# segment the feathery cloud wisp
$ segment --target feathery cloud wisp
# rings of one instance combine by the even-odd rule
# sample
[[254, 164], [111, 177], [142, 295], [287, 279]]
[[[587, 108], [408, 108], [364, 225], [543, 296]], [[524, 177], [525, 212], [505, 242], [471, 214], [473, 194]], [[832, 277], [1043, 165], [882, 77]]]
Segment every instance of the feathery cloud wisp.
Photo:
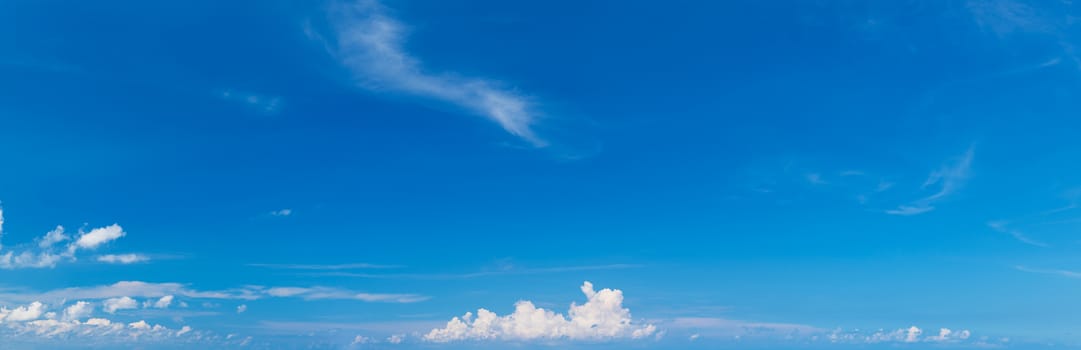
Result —
[[931, 173], [922, 186], [922, 188], [936, 188], [939, 190], [928, 196], [914, 201], [905, 205], [900, 205], [897, 209], [887, 210], [885, 212], [892, 215], [910, 216], [925, 213], [934, 210], [934, 204], [959, 190], [963, 185], [969, 176], [973, 158], [974, 151], [971, 147], [956, 162], [947, 164], [938, 170]]
[[1039, 247], [1048, 247], [1048, 244], [1035, 240], [1029, 237], [1021, 231], [1007, 227], [1007, 223], [1002, 221], [994, 221], [988, 223], [988, 226], [995, 231], [1007, 234], [1019, 241], [1023, 243]]
[[97, 257], [97, 261], [106, 263], [119, 264], [131, 264], [140, 262], [144, 262], [149, 260], [149, 258], [143, 255], [137, 254], [108, 254], [106, 255], [102, 255]]
[[356, 300], [370, 302], [409, 303], [427, 300], [427, 296], [415, 294], [387, 293], [368, 293], [330, 287], [281, 287], [245, 286], [241, 288], [209, 291], [197, 290], [180, 283], [152, 283], [137, 281], [122, 281], [109, 285], [86, 287], [76, 287], [54, 290], [41, 293], [0, 293], [0, 300], [11, 300], [22, 301], [39, 300], [54, 301], [80, 299], [116, 299], [111, 302], [120, 305], [129, 305], [136, 301], [129, 302], [123, 298], [162, 298], [152, 305], [162, 304], [167, 306], [177, 296], [194, 299], [255, 300], [270, 298], [285, 298], [292, 297], [307, 300]]
[[453, 105], [496, 122], [506, 131], [538, 147], [545, 146], [545, 142], [535, 134], [532, 128], [538, 114], [527, 99], [514, 92], [498, 87], [498, 83], [489, 79], [460, 77], [453, 74], [433, 74], [424, 72], [420, 60], [404, 50], [406, 26], [387, 15], [383, 5], [373, 0], [361, 0], [354, 2], [336, 2], [331, 7], [330, 18], [335, 31], [335, 40], [328, 45], [340, 63], [354, 74], [359, 85], [369, 90], [391, 92], [429, 99]]

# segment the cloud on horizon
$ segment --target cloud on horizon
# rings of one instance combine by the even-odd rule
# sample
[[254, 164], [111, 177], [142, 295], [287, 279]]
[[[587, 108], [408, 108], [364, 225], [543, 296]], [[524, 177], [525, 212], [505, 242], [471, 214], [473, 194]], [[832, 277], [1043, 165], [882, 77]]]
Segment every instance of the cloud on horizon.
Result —
[[657, 330], [653, 324], [636, 324], [632, 322], [630, 311], [623, 307], [623, 291], [610, 289], [595, 290], [590, 282], [586, 281], [580, 288], [587, 299], [586, 304], [579, 305], [572, 303], [566, 316], [541, 308], [537, 308], [532, 302], [523, 300], [516, 303], [514, 313], [504, 316], [500, 316], [486, 309], [478, 309], [476, 317], [470, 311], [461, 317], [454, 317], [445, 327], [431, 330], [422, 338], [428, 342], [440, 343], [469, 340], [503, 340], [516, 341], [565, 339], [574, 340], [640, 339], [653, 335]]

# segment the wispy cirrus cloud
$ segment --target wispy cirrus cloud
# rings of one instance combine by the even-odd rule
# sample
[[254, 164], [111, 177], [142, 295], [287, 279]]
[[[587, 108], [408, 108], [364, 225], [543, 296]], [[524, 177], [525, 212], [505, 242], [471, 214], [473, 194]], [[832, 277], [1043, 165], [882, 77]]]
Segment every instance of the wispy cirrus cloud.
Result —
[[407, 303], [423, 301], [430, 297], [409, 293], [371, 293], [339, 288], [318, 286], [310, 287], [295, 287], [289, 286], [277, 287], [255, 286], [251, 285], [223, 290], [198, 290], [182, 283], [157, 283], [137, 281], [122, 281], [113, 284], [87, 287], [73, 287], [43, 292], [21, 291], [14, 292], [10, 291], [0, 293], [0, 300], [27, 301], [34, 300], [51, 301], [74, 300], [97, 300], [123, 298], [168, 298], [169, 302], [173, 302], [173, 296], [195, 299], [256, 300], [271, 298], [297, 298], [305, 300], [354, 300], [370, 302]]
[[403, 265], [388, 265], [364, 263], [329, 264], [283, 264], [261, 263], [254, 263], [247, 266], [258, 267], [277, 269], [300, 270], [343, 270], [366, 269], [386, 269], [403, 268]]
[[1062, 277], [1073, 278], [1081, 278], [1081, 271], [1077, 271], [1058, 269], [1043, 269], [1031, 268], [1024, 266], [1015, 266], [1016, 270], [1025, 272], [1041, 274], [1046, 274], [1057, 275]]
[[533, 127], [537, 120], [539, 113], [527, 98], [511, 90], [500, 87], [500, 83], [491, 79], [461, 76], [448, 72], [436, 74], [425, 71], [422, 61], [405, 50], [407, 26], [389, 15], [383, 5], [373, 0], [337, 1], [330, 6], [329, 16], [334, 32], [334, 38], [327, 43], [328, 48], [341, 64], [353, 74], [358, 85], [370, 91], [395, 93], [447, 103], [497, 123], [506, 131], [538, 147], [546, 146], [546, 142], [534, 132]]
[[644, 267], [644, 265], [634, 264], [607, 264], [601, 265], [560, 266], [552, 267], [524, 267], [506, 266], [500, 269], [462, 273], [367, 273], [335, 271], [317, 273], [322, 276], [334, 276], [381, 279], [404, 279], [427, 280], [446, 280], [469, 279], [485, 277], [509, 275], [527, 275], [572, 272], [607, 270], [631, 269]]
[[986, 224], [992, 229], [998, 232], [1004, 233], [1009, 235], [1018, 241], [1030, 245], [1040, 247], [1049, 247], [1049, 244], [1033, 239], [1021, 231], [1007, 227], [1008, 223], [1004, 221], [993, 221]]
[[224, 100], [242, 103], [259, 112], [270, 114], [278, 112], [281, 108], [282, 100], [280, 97], [263, 95], [251, 92], [239, 91], [230, 89], [226, 89], [218, 92], [219, 97]]
[[97, 261], [106, 263], [117, 264], [132, 264], [136, 263], [149, 261], [149, 257], [141, 254], [107, 254], [105, 255], [101, 255], [96, 258]]
[[910, 216], [929, 212], [935, 209], [934, 204], [957, 192], [969, 178], [975, 149], [969, 148], [966, 152], [955, 160], [944, 165], [939, 169], [930, 174], [921, 187], [925, 189], [934, 189], [933, 193], [927, 196], [899, 206], [895, 209], [886, 210], [885, 213], [893, 215]]

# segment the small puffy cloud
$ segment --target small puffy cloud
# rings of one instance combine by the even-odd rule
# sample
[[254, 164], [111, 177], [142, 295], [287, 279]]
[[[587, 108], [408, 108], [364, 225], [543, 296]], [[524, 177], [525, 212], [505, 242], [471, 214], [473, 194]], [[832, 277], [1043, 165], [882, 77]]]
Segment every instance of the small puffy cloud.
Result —
[[122, 237], [126, 234], [118, 224], [114, 224], [109, 226], [94, 229], [80, 236], [75, 242], [75, 246], [82, 249], [94, 249], [102, 245]]
[[97, 257], [97, 261], [105, 263], [120, 264], [131, 264], [140, 262], [144, 262], [149, 260], [149, 258], [143, 255], [137, 254], [108, 254], [106, 255], [102, 255]]
[[0, 321], [7, 322], [14, 322], [34, 320], [41, 318], [44, 313], [46, 308], [44, 304], [38, 301], [34, 301], [28, 305], [17, 307], [14, 309], [0, 308]]
[[103, 301], [103, 310], [108, 313], [112, 314], [119, 310], [134, 309], [138, 308], [138, 304], [135, 299], [125, 296], [123, 297], [113, 298], [107, 299]]
[[446, 327], [432, 330], [423, 337], [428, 342], [445, 342], [465, 340], [539, 340], [547, 339], [600, 340], [623, 338], [639, 339], [649, 336], [656, 332], [656, 327], [651, 324], [633, 324], [629, 310], [622, 307], [623, 295], [621, 290], [605, 289], [595, 291], [592, 284], [587, 281], [580, 287], [587, 300], [585, 304], [579, 305], [572, 303], [566, 316], [541, 308], [537, 308], [531, 301], [520, 301], [515, 304], [515, 310], [511, 315], [501, 316], [485, 309], [479, 309], [476, 315], [467, 312], [462, 318], [456, 317], [447, 323]]
[[386, 341], [389, 343], [394, 344], [400, 344], [404, 339], [404, 335], [400, 334], [396, 334], [388, 337]]
[[236, 311], [238, 313], [242, 313], [246, 312], [248, 307], [247, 306], [246, 304], [242, 304], [242, 305], [237, 306]]
[[62, 319], [68, 321], [81, 319], [90, 316], [92, 313], [94, 308], [92, 304], [88, 302], [84, 301], [79, 301], [64, 309]]
[[184, 325], [178, 332], [177, 330], [176, 336], [181, 336], [192, 331], [192, 328], [189, 326]]
[[148, 300], [144, 306], [145, 307], [150, 307], [160, 309], [165, 309], [169, 307], [172, 303], [174, 299], [174, 295], [167, 295], [162, 297], [156, 301], [151, 304]]
[[357, 345], [368, 344], [372, 342], [371, 338], [359, 335], [356, 335], [350, 344], [351, 345]]
[[139, 320], [141, 321], [133, 322], [128, 324], [128, 327], [133, 329], [144, 330], [151, 329], [151, 326], [144, 320]]
[[922, 335], [922, 330], [915, 326], [911, 326], [907, 331], [905, 338], [905, 342], [915, 342], [919, 340], [919, 337], [921, 333]]
[[292, 214], [292, 210], [287, 208], [283, 209], [277, 210], [270, 212], [271, 217], [272, 216], [278, 216], [280, 217], [289, 216]]
[[49, 232], [44, 236], [40, 239], [38, 243], [40, 248], [44, 249], [52, 247], [56, 244], [70, 239], [70, 237], [65, 234], [63, 226], [58, 225], [55, 229]]
[[99, 326], [108, 326], [112, 324], [110, 320], [102, 318], [89, 318], [84, 324], [88, 325]]

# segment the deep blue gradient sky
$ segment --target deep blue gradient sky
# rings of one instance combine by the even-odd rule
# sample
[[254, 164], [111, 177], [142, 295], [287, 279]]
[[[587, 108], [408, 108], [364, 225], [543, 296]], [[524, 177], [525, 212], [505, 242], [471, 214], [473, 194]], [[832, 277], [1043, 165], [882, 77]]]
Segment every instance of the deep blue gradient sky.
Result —
[[[430, 1], [342, 1], [93, 1], [7, 1], [0, 3], [0, 244], [0, 342], [29, 349], [90, 346], [105, 348], [517, 348], [708, 349], [1081, 347], [1081, 165], [1081, 29], [1078, 8], [1067, 1], [724, 2]], [[506, 316], [520, 299], [564, 315], [570, 302], [585, 303], [582, 282], [622, 291], [631, 322], [615, 336], [518, 337], [506, 333], [441, 343], [425, 336], [454, 317], [481, 307]], [[68, 319], [63, 310], [84, 300], [94, 311]], [[50, 246], [41, 237], [61, 224], [67, 238]], [[107, 311], [106, 306], [130, 296], [138, 305]], [[86, 324], [89, 318], [109, 319], [116, 332]], [[113, 223], [123, 228], [124, 236], [99, 239]], [[648, 325], [656, 327], [645, 337], [629, 333]], [[35, 317], [16, 321], [18, 307]], [[164, 308], [152, 305], [171, 294]]]

